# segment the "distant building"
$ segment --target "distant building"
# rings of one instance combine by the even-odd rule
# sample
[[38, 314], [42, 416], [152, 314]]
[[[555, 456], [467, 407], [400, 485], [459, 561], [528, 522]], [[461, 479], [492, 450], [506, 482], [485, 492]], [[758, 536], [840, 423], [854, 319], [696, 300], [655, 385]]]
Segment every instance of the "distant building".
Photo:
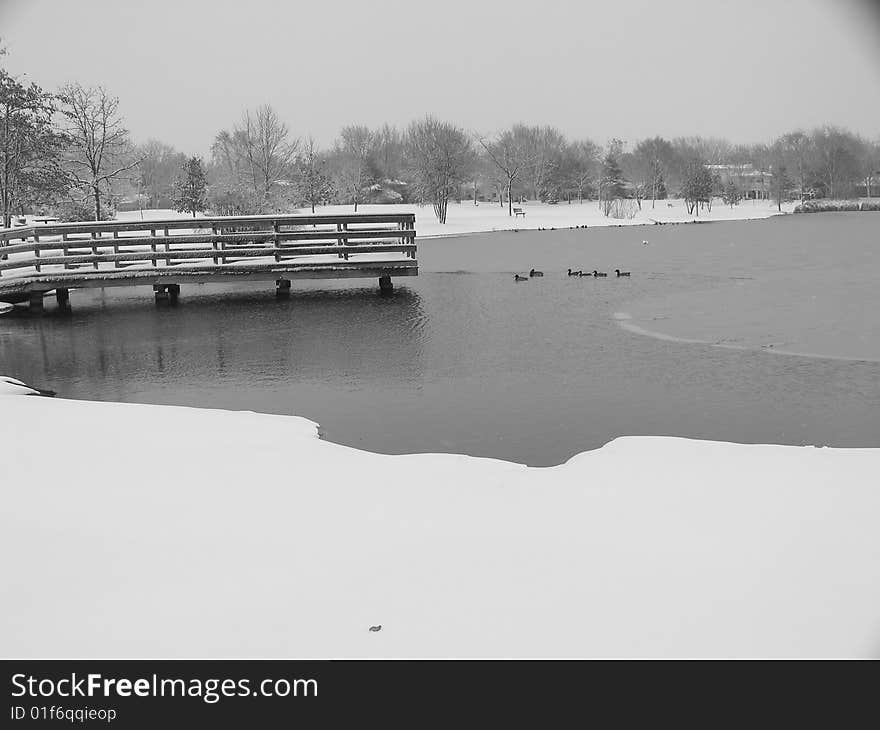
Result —
[[718, 176], [723, 186], [732, 180], [742, 193], [744, 199], [765, 200], [770, 198], [770, 181], [771, 175], [769, 171], [761, 171], [757, 169], [750, 163], [742, 164], [718, 164], [706, 166], [712, 174]]

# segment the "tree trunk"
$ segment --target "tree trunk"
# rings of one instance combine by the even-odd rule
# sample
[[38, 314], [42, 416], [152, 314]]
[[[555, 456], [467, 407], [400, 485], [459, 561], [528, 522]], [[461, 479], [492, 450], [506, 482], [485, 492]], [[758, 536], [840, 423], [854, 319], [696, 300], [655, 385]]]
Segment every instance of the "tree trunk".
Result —
[[507, 188], [508, 202], [508, 212], [510, 218], [513, 214], [512, 211], [512, 179], [508, 184]]
[[101, 221], [101, 216], [100, 191], [96, 184], [93, 188], [94, 202], [95, 221]]

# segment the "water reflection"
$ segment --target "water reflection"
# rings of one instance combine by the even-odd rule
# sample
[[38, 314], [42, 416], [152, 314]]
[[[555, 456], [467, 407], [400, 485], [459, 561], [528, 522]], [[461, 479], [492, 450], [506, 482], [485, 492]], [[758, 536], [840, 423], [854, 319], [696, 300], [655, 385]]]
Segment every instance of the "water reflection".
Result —
[[[74, 292], [72, 314], [51, 312], [41, 317], [18, 311], [0, 333], [0, 361], [5, 371], [42, 382], [63, 382], [65, 396], [111, 398], [129, 401], [181, 402], [179, 394], [192, 390], [192, 399], [203, 405], [206, 391], [219, 407], [255, 408], [249, 394], [262, 385], [281, 391], [312, 382], [341, 389], [398, 387], [421, 379], [424, 368], [423, 336], [425, 316], [418, 293], [399, 285], [394, 297], [378, 297], [375, 288], [312, 289], [296, 292], [288, 299], [275, 300], [265, 288], [246, 290], [194, 285], [174, 308], [154, 308], [148, 290], [115, 290]], [[280, 398], [263, 401], [274, 412], [294, 412]]]

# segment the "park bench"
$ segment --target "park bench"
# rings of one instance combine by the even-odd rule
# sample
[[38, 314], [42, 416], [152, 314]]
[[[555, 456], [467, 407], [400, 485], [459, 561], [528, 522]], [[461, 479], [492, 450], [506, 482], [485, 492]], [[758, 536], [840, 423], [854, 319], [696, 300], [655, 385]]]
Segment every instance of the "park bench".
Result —
[[525, 212], [522, 208], [516, 207], [512, 209], [515, 216], [516, 217], [523, 216], [524, 218], [526, 214]]

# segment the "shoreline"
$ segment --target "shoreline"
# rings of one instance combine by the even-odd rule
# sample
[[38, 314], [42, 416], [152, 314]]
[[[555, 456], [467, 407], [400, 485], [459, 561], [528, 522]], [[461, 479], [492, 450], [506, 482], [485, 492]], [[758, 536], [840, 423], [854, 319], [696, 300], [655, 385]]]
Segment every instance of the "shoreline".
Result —
[[[781, 213], [768, 201], [749, 201], [741, 203], [733, 209], [722, 205], [714, 205], [712, 212], [698, 216], [688, 215], [683, 199], [672, 198], [663, 201], [668, 207], [644, 208], [629, 219], [605, 218], [595, 201], [549, 204], [533, 201], [522, 204], [526, 216], [511, 218], [500, 205], [483, 202], [476, 206], [466, 200], [450, 206], [446, 225], [439, 225], [430, 206], [413, 204], [360, 204], [357, 213], [413, 213], [416, 217], [417, 239], [432, 239], [508, 231], [566, 230], [580, 228], [647, 226], [713, 222], [762, 220], [791, 213], [794, 204], [786, 204]], [[143, 220], [190, 218], [190, 216], [168, 209], [148, 209], [117, 212], [117, 220], [140, 220], [143, 212]], [[354, 214], [352, 205], [317, 206], [315, 214]], [[309, 215], [311, 211], [304, 211], [302, 215]]]
[[632, 223], [616, 223], [584, 225], [577, 225], [564, 227], [546, 228], [492, 228], [494, 229], [459, 233], [437, 233], [418, 236], [418, 240], [435, 240], [449, 238], [467, 238], [487, 234], [529, 232], [544, 232], [578, 230], [601, 228], [634, 228], [659, 226], [673, 226], [697, 224], [707, 224], [740, 223], [765, 220], [769, 217], [780, 217], [794, 214], [790, 212], [783, 211], [772, 216], [751, 218], [703, 220], [699, 219], [674, 221], [639, 221]]

